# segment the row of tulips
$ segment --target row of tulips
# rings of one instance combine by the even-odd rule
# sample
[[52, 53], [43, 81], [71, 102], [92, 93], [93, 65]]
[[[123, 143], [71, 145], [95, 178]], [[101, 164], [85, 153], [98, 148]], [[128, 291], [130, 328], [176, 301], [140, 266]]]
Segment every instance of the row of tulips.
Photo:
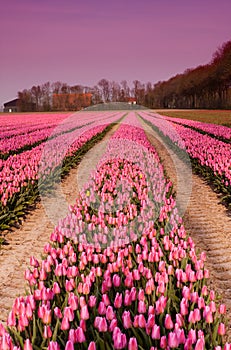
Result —
[[194, 164], [196, 168], [203, 175], [213, 184], [216, 190], [224, 195], [223, 199], [227, 204], [231, 204], [231, 147], [230, 145], [208, 135], [203, 134], [179, 124], [173, 123], [163, 118], [157, 118], [145, 113], [139, 114], [147, 121], [149, 122], [162, 133], [165, 137], [167, 136], [176, 145], [187, 152], [192, 160], [196, 161]]
[[44, 129], [44, 125], [43, 128], [29, 133], [28, 131], [25, 133], [16, 136], [16, 135], [6, 138], [1, 138], [0, 141], [0, 156], [4, 157], [6, 154], [15, 152], [14, 153], [19, 150], [21, 150], [26, 147], [37, 144], [37, 143], [42, 142], [48, 139], [48, 138], [51, 134], [54, 128], [54, 126], [51, 127], [47, 126]]
[[110, 123], [114, 122], [119, 118], [119, 114], [108, 119], [109, 124], [93, 123], [94, 127], [89, 125], [75, 131], [66, 135], [62, 135], [36, 147], [29, 151], [24, 152], [14, 156], [10, 156], [7, 160], [0, 160], [0, 191], [1, 195], [0, 210], [0, 230], [8, 229], [12, 225], [18, 222], [25, 214], [25, 209], [27, 212], [27, 207], [33, 205], [39, 194], [46, 195], [48, 190], [49, 186], [54, 187], [54, 182], [60, 179], [60, 176], [67, 173], [71, 167], [73, 162], [78, 163], [82, 154], [88, 150], [105, 132]]
[[54, 126], [54, 127], [67, 118], [72, 114], [68, 113], [58, 113], [60, 114], [54, 113], [44, 114], [32, 113], [28, 114], [22, 113], [24, 114], [16, 114], [6, 115], [4, 114], [0, 116], [1, 125], [0, 128], [0, 138], [4, 138], [11, 137], [15, 135], [24, 134], [32, 132], [44, 128], [44, 125], [49, 126]]
[[[200, 122], [199, 121], [177, 118], [170, 117], [164, 116], [160, 116], [163, 118], [169, 121], [193, 128], [211, 135], [215, 136], [220, 139], [226, 141], [231, 141], [231, 128], [221, 125], [208, 123]], [[156, 117], [159, 117], [159, 114], [154, 113], [153, 115]]]
[[[39, 176], [46, 176], [47, 172], [52, 173], [56, 167], [60, 165], [65, 157], [70, 149], [74, 152], [97, 133], [102, 131], [102, 125], [97, 125], [97, 121], [92, 125], [88, 125], [77, 129], [70, 133], [61, 135], [48, 141], [47, 142], [36, 147], [31, 150], [15, 155], [11, 156], [6, 160], [0, 160], [0, 193], [2, 205], [6, 207], [8, 199], [12, 197], [15, 193], [20, 192], [22, 188], [38, 179]], [[109, 119], [108, 119], [110, 123], [119, 118], [117, 116]], [[104, 128], [109, 124], [103, 124]], [[75, 140], [75, 147], [72, 145]]]
[[[67, 124], [73, 122], [75, 127], [77, 121], [81, 120], [80, 124], [85, 124], [86, 119], [94, 119], [96, 114], [88, 111], [80, 111], [82, 112], [70, 113], [51, 113], [47, 114], [43, 113], [16, 114], [6, 115], [5, 114], [0, 116], [1, 125], [0, 126], [0, 138], [5, 137], [11, 137], [15, 135], [29, 133], [38, 130], [42, 129], [46, 126], [57, 127], [55, 126], [65, 125], [65, 130], [68, 129]], [[102, 117], [108, 115], [108, 112], [103, 111], [99, 113]]]
[[[55, 116], [51, 123], [41, 123], [37, 125], [35, 131], [33, 126], [29, 125], [22, 128], [18, 130], [19, 134], [15, 134], [15, 130], [11, 130], [11, 137], [7, 136], [4, 137], [0, 129], [0, 154], [1, 158], [7, 158], [10, 154], [18, 153], [36, 146], [40, 143], [45, 142], [49, 138], [53, 138], [58, 136], [62, 134], [69, 133], [87, 124], [92, 124], [95, 120], [95, 114], [87, 112], [81, 112], [69, 116], [67, 119], [60, 119], [62, 115], [60, 115], [55, 124]], [[102, 121], [106, 117], [103, 114], [97, 117], [98, 121], [101, 118]], [[107, 112], [106, 118], [110, 117]], [[20, 115], [20, 119], [22, 118]]]
[[204, 267], [205, 254], [196, 255], [194, 242], [186, 233], [171, 193], [171, 183], [163, 176], [163, 169], [155, 150], [148, 141], [134, 114], [130, 113], [126, 120], [128, 124], [122, 124], [110, 141], [107, 151], [90, 180], [84, 187], [75, 205], [70, 207], [69, 214], [58, 223], [44, 249], [44, 259], [40, 262], [33, 256], [30, 260], [30, 267], [25, 272], [25, 278], [28, 282], [28, 295], [16, 298], [7, 321], [7, 330], [0, 324], [0, 345], [2, 350], [20, 350], [45, 349], [49, 350], [100, 349], [149, 349], [153, 350], [162, 349], [205, 349], [226, 350], [231, 349], [230, 343], [224, 344], [225, 327], [224, 320], [226, 310], [224, 304], [218, 305], [215, 292], [207, 288], [206, 283], [209, 273]]

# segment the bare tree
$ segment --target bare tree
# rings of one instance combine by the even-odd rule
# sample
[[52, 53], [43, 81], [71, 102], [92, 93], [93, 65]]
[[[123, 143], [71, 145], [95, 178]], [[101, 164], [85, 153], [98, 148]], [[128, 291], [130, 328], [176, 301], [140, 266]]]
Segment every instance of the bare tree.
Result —
[[81, 85], [75, 85], [70, 87], [70, 92], [73, 93], [83, 93], [84, 91], [84, 87]]
[[92, 93], [92, 103], [94, 104], [98, 104], [103, 102], [102, 98], [101, 89], [98, 89], [100, 88], [96, 85], [95, 85], [90, 92]]
[[31, 90], [24, 89], [23, 91], [19, 91], [18, 93], [19, 103], [19, 107], [21, 112], [30, 112], [35, 110], [35, 105], [32, 100], [33, 99], [32, 97]]
[[122, 80], [120, 84], [121, 84], [121, 88], [123, 89], [120, 89], [124, 91], [122, 92], [121, 90], [121, 97], [122, 95], [125, 102], [130, 96], [130, 87], [128, 85], [127, 80]]
[[61, 90], [63, 83], [59, 81], [55, 81], [57, 82], [52, 83], [51, 88], [53, 92], [54, 93], [56, 94], [61, 93]]
[[42, 98], [43, 110], [46, 111], [50, 111], [51, 109], [51, 86], [50, 82], [47, 82], [43, 84], [42, 85], [41, 89], [42, 93]]
[[102, 97], [104, 102], [109, 102], [110, 100], [110, 84], [108, 80], [104, 78], [102, 79], [98, 82], [98, 85], [102, 92]]
[[111, 99], [112, 102], [116, 102], [119, 101], [120, 97], [120, 87], [119, 83], [118, 83], [114, 81], [113, 81], [111, 82], [110, 83]]
[[41, 104], [42, 94], [42, 90], [40, 86], [39, 85], [37, 86], [33, 86], [31, 89], [31, 94], [34, 101], [35, 102], [36, 110], [37, 111], [41, 110]]
[[143, 84], [138, 80], [134, 80], [133, 82], [134, 86], [134, 95], [137, 101], [137, 103], [143, 105], [145, 101], [145, 85]]

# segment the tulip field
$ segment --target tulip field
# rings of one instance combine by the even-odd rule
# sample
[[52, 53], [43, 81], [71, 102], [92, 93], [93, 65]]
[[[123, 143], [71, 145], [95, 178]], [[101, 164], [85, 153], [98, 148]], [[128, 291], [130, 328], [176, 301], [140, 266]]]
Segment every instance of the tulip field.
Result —
[[[43, 122], [43, 129], [41, 132], [41, 124], [38, 124], [39, 130], [30, 132], [29, 126], [20, 128], [22, 133], [13, 137], [14, 133], [14, 128], [7, 127], [8, 133], [1, 138], [0, 143], [4, 149], [0, 155], [0, 230], [8, 229], [22, 218], [27, 210], [27, 206], [32, 204], [38, 196], [38, 178], [41, 192], [42, 190], [42, 183], [45, 182], [47, 187], [47, 180], [49, 173], [53, 178], [56, 176], [55, 171], [60, 169], [60, 164], [63, 165], [62, 171], [65, 172], [65, 165], [68, 169], [68, 162], [73, 162], [73, 157], [80, 149], [84, 148], [86, 143], [106, 128], [110, 123], [118, 119], [120, 115], [115, 115], [109, 113], [105, 116], [101, 115], [98, 121], [94, 121], [95, 116], [89, 113], [86, 115], [78, 115], [78, 120], [73, 116], [63, 123], [61, 118], [65, 119], [65, 115], [58, 115], [52, 122], [53, 126], [50, 126], [46, 118]], [[13, 153], [7, 149], [11, 145]], [[14, 137], [15, 142], [11, 142]]]
[[157, 119], [154, 114], [150, 114], [140, 113], [141, 116], [156, 130], [175, 147], [176, 146], [187, 153], [191, 159], [192, 164], [195, 170], [207, 180], [215, 191], [221, 195], [221, 202], [225, 203], [230, 210], [231, 208], [231, 128], [219, 125], [210, 124], [189, 120], [157, 116]]
[[191, 159], [193, 167], [211, 182], [214, 190], [221, 193], [224, 204], [230, 209], [231, 197], [231, 128], [161, 116], [151, 111], [127, 111], [81, 112], [74, 114], [48, 114], [40, 117], [23, 115], [2, 117], [0, 132], [0, 230], [5, 231], [20, 224], [39, 197], [49, 195], [49, 188], [74, 165], [79, 163], [79, 159], [106, 134], [109, 129], [114, 130], [108, 141], [106, 149], [95, 169], [80, 191], [74, 205], [70, 205], [66, 216], [59, 220], [42, 252], [42, 259], [31, 255], [30, 264], [23, 274], [29, 288], [26, 295], [16, 296], [5, 325], [0, 323], [0, 350], [72, 350], [83, 349], [90, 350], [103, 349], [153, 350], [164, 349], [201, 350], [230, 350], [231, 346], [227, 337], [226, 305], [220, 302], [218, 293], [209, 287], [210, 272], [206, 267], [206, 254], [198, 251], [193, 239], [185, 230], [184, 223], [176, 205], [173, 184], [166, 175], [158, 153], [148, 139], [142, 126], [144, 121], [173, 145], [184, 151]]

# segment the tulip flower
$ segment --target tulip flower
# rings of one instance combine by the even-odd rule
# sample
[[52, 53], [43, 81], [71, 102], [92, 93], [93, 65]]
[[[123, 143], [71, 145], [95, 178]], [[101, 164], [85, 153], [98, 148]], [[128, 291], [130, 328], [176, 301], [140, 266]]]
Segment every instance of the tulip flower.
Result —
[[88, 350], [96, 350], [96, 345], [94, 341], [90, 342], [89, 347], [88, 345]]
[[33, 350], [32, 345], [29, 339], [26, 339], [24, 343], [24, 348], [22, 349], [27, 350]]
[[137, 339], [134, 337], [133, 337], [129, 339], [128, 346], [128, 350], [137, 350], [138, 348]]
[[65, 350], [74, 350], [74, 343], [70, 340], [68, 340], [65, 346]]
[[226, 332], [224, 323], [220, 323], [218, 327], [218, 334], [222, 336], [225, 335]]
[[164, 325], [165, 323], [165, 328], [168, 329], [172, 329], [174, 326], [173, 322], [170, 315], [168, 314], [166, 314], [165, 321]]

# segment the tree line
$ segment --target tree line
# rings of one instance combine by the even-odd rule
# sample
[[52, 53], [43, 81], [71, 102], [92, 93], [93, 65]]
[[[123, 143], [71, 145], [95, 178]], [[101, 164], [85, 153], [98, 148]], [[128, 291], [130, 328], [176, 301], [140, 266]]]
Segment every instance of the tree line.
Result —
[[205, 65], [201, 65], [193, 69], [188, 69], [182, 74], [178, 74], [166, 81], [156, 83], [151, 94], [154, 97], [152, 106], [148, 107], [163, 108], [201, 108], [222, 109], [231, 108], [231, 41], [228, 41], [218, 48], [214, 54], [210, 63]]
[[120, 83], [103, 78], [93, 87], [78, 85], [71, 86], [66, 83], [59, 81], [53, 83], [47, 82], [41, 85], [33, 86], [32, 88], [23, 90], [18, 92], [19, 106], [21, 111], [46, 111], [69, 110], [75, 110], [101, 103], [114, 102], [127, 102], [132, 97], [139, 101], [140, 89], [144, 94], [145, 88], [138, 80], [133, 81], [134, 87], [130, 88], [126, 80], [122, 80]]
[[[150, 108], [231, 108], [231, 41], [228, 41], [218, 48], [214, 54], [210, 63], [186, 70], [184, 73], [178, 74], [165, 81], [160, 81], [154, 84], [150, 82], [144, 83], [134, 79], [132, 88], [129, 86], [127, 81], [123, 80], [119, 83], [115, 81], [110, 81], [104, 78], [99, 81], [96, 85], [92, 87], [79, 85], [69, 86], [68, 84], [58, 81], [53, 83], [47, 82], [41, 85], [34, 86], [30, 89], [26, 89], [18, 92], [18, 96], [20, 103], [20, 111], [40, 111], [73, 110], [80, 109], [95, 104], [111, 102], [126, 102], [132, 97], [136, 99], [137, 104]], [[91, 98], [86, 98], [86, 95], [91, 96]]]

